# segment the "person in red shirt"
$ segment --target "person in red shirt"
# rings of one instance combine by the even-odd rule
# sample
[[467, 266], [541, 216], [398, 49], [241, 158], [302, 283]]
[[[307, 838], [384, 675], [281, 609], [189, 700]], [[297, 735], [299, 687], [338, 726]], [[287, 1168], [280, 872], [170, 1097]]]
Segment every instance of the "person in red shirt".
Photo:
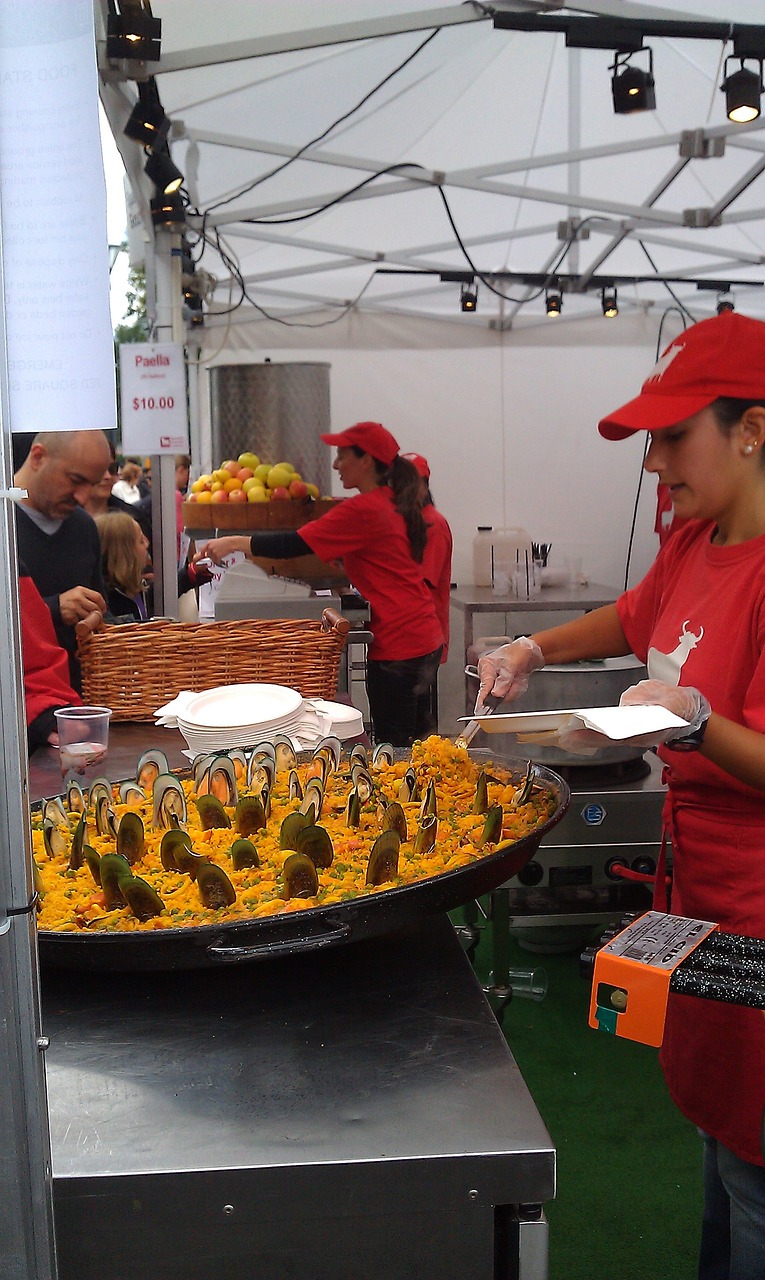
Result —
[[423, 507], [423, 514], [427, 527], [427, 541], [422, 563], [423, 576], [432, 593], [443, 636], [443, 648], [440, 661], [442, 665], [447, 661], [450, 630], [450, 602], [453, 541], [450, 526], [441, 512], [435, 507], [429, 484], [430, 478], [430, 468], [426, 458], [416, 452], [401, 455], [414, 466], [420, 478], [419, 496]]
[[[646, 577], [609, 607], [502, 647], [479, 662], [481, 703], [488, 692], [511, 699], [522, 692], [535, 668], [554, 663], [635, 653], [647, 665], [649, 678], [622, 695], [623, 703], [659, 703], [688, 721], [659, 747], [668, 786], [663, 822], [673, 847], [672, 913], [718, 923], [724, 930], [765, 940], [765, 324], [732, 311], [691, 326], [668, 346], [637, 397], [599, 422], [600, 434], [615, 441], [645, 429], [651, 436], [644, 467], [667, 485], [675, 515], [685, 521], [663, 545]], [[682, 1112], [704, 1135], [704, 1207], [698, 1280], [752, 1280], [765, 1276], [765, 1172], [761, 1140], [765, 1093], [765, 1020], [758, 1009], [670, 994], [661, 1059], [670, 1093]], [[667, 909], [663, 867], [656, 876], [655, 908]]]
[[66, 652], [59, 644], [54, 630], [50, 612], [24, 565], [19, 563], [19, 580], [22, 656], [28, 748], [30, 754], [39, 746], [59, 744], [56, 730], [55, 709], [80, 704], [81, 700], [69, 683], [69, 660]]
[[366, 684], [375, 739], [403, 747], [432, 732], [432, 688], [435, 682], [444, 639], [432, 595], [424, 580], [422, 564], [428, 535], [419, 497], [419, 477], [414, 467], [399, 454], [399, 445], [389, 431], [379, 423], [361, 422], [339, 433], [321, 435], [323, 443], [338, 446], [334, 466], [345, 488], [360, 491], [316, 520], [302, 526], [299, 532], [257, 532], [249, 538], [235, 535], [212, 540], [199, 550], [195, 559], [206, 557], [218, 564], [235, 550], [250, 556], [292, 558], [312, 552], [328, 563], [341, 558], [351, 583], [370, 604], [370, 628], [374, 637], [368, 652]]

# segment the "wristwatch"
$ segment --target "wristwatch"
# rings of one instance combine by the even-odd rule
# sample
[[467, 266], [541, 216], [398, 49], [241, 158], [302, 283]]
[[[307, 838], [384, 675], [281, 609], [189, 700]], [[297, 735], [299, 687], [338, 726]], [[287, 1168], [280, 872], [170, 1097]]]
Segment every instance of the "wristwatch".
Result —
[[690, 752], [698, 750], [703, 742], [709, 718], [708, 715], [702, 722], [700, 726], [685, 736], [666, 741], [663, 745], [669, 750], [680, 752]]

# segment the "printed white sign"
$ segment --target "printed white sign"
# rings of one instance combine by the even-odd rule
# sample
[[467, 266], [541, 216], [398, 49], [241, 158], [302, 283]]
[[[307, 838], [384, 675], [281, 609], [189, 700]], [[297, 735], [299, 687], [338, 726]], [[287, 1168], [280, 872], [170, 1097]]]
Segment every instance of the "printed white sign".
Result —
[[11, 427], [13, 431], [112, 429], [116, 426], [115, 375], [109, 297], [109, 272], [105, 188], [99, 131], [93, 0], [69, 0], [65, 3], [0, 3], [0, 198]]
[[151, 455], [173, 454], [188, 451], [188, 424], [184, 357], [182, 345], [175, 343], [128, 344], [120, 346], [120, 381], [123, 449], [128, 454]]

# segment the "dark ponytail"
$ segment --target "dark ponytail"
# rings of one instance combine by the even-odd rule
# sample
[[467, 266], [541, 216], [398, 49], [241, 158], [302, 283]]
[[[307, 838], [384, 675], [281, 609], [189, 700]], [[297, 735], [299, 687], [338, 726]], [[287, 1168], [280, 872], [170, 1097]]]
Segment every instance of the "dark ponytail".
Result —
[[422, 503], [420, 495], [420, 479], [419, 474], [413, 464], [398, 454], [390, 467], [386, 468], [376, 463], [377, 468], [382, 467], [382, 473], [393, 491], [395, 507], [404, 520], [413, 560], [418, 563], [422, 562], [427, 539], [427, 528], [422, 512]]
[[[393, 491], [395, 508], [404, 519], [412, 558], [418, 563], [422, 562], [427, 539], [427, 526], [422, 513], [422, 503], [420, 495], [420, 476], [413, 464], [398, 454], [390, 467], [373, 458], [379, 485], [388, 484]], [[350, 446], [358, 456], [362, 456], [365, 451], [357, 446]]]

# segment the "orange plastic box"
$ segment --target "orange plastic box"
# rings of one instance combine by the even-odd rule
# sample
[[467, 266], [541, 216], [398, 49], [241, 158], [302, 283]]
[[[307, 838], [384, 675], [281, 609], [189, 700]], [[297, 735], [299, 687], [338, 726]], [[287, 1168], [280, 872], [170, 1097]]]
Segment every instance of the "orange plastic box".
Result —
[[[679, 964], [706, 938], [719, 928], [719, 924], [649, 910], [598, 950], [595, 960], [588, 1025], [602, 1031], [657, 1047], [662, 1043], [671, 975]], [[618, 992], [613, 1004], [609, 997]]]

